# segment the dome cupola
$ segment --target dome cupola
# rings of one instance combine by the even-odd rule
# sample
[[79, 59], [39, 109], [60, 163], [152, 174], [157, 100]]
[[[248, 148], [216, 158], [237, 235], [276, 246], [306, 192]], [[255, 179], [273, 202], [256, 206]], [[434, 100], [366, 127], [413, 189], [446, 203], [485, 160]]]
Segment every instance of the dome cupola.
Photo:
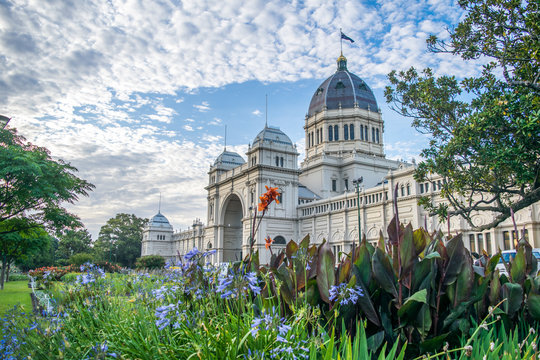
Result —
[[150, 227], [157, 227], [172, 228], [172, 226], [169, 222], [167, 218], [159, 212], [157, 213], [150, 221], [148, 225]]
[[265, 144], [272, 144], [286, 145], [293, 146], [291, 139], [283, 132], [277, 127], [269, 126], [271, 127], [265, 126], [265, 128], [254, 138], [253, 143], [253, 147], [258, 146]]
[[222, 168], [228, 169], [232, 169], [245, 163], [245, 160], [238, 153], [230, 151], [224, 150], [216, 159], [214, 163], [214, 166], [218, 166]]
[[378, 111], [377, 103], [374, 94], [366, 83], [356, 75], [348, 71], [347, 66], [347, 59], [341, 54], [337, 60], [337, 71], [323, 82], [316, 90], [311, 100], [308, 112], [308, 117], [324, 110], [335, 110], [341, 108], [352, 108], [357, 107], [363, 109], [374, 111]]

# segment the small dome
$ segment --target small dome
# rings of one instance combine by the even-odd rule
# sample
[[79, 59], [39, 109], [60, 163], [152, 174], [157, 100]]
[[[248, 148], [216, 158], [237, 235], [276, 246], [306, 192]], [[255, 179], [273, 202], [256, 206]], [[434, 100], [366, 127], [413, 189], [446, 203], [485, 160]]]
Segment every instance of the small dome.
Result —
[[265, 142], [271, 143], [270, 142], [279, 144], [284, 145], [288, 145], [293, 146], [293, 144], [289, 137], [278, 128], [276, 127], [271, 127], [265, 126], [265, 128], [257, 135], [253, 141], [253, 146], [261, 145]]
[[214, 166], [216, 166], [220, 165], [227, 168], [231, 169], [235, 167], [239, 166], [245, 163], [245, 161], [238, 153], [225, 150], [215, 159]]
[[308, 112], [308, 117], [326, 109], [331, 110], [342, 108], [352, 108], [356, 106], [363, 109], [374, 111], [378, 111], [377, 103], [374, 94], [364, 81], [354, 74], [348, 71], [346, 58], [342, 54], [337, 60], [338, 68], [336, 72], [322, 83], [317, 89], [311, 100]]
[[154, 227], [171, 227], [171, 226], [167, 218], [159, 212], [150, 220], [149, 226]]

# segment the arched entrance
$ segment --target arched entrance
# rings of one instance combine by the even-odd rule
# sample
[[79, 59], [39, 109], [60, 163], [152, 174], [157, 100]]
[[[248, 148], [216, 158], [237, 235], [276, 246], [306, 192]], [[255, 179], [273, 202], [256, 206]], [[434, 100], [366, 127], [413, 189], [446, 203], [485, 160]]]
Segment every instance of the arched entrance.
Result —
[[238, 196], [232, 194], [227, 200], [224, 206], [223, 239], [223, 261], [226, 262], [237, 261], [242, 259], [242, 217], [243, 213], [242, 208], [242, 204]]

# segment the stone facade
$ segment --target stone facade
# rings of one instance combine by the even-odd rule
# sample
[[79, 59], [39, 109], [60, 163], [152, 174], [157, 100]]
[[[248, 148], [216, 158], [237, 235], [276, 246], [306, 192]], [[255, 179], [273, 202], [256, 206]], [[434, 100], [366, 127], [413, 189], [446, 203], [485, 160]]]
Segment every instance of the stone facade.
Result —
[[[272, 204], [260, 223], [255, 238], [255, 249], [260, 251], [261, 263], [267, 262], [271, 254], [265, 248], [264, 237], [269, 236], [275, 240], [272, 248], [276, 251], [291, 239], [298, 241], [309, 234], [313, 243], [320, 243], [325, 239], [332, 245], [337, 258], [340, 252], [348, 252], [354, 242], [358, 242], [360, 232], [366, 236], [368, 241], [376, 242], [381, 232], [385, 236], [388, 224], [394, 215], [393, 203], [393, 189], [398, 185], [397, 200], [400, 219], [402, 223], [412, 223], [414, 228], [423, 226], [430, 231], [448, 232], [448, 224], [440, 222], [416, 204], [421, 196], [430, 196], [435, 203], [446, 201], [440, 195], [442, 180], [435, 175], [429, 182], [417, 183], [413, 177], [415, 165], [385, 158], [383, 140], [384, 124], [372, 92], [362, 80], [347, 70], [346, 59], [340, 55], [336, 73], [323, 82], [313, 96], [304, 125], [306, 136], [306, 157], [299, 169], [297, 148], [279, 128], [266, 126], [256, 137], [246, 153], [247, 161], [239, 154], [225, 150], [210, 168], [207, 190], [207, 224], [196, 219], [191, 230], [175, 233], [166, 218], [158, 212], [144, 231], [142, 255], [158, 254], [173, 260], [195, 247], [201, 250], [217, 249], [211, 261], [216, 263], [239, 260], [248, 253], [254, 214], [260, 195], [266, 191], [265, 186], [277, 187], [282, 194], [280, 204]], [[450, 233], [463, 233], [465, 246], [472, 251], [490, 253], [514, 247], [513, 225], [509, 219], [490, 231], [474, 232], [462, 217], [450, 218]], [[522, 236], [527, 236], [533, 247], [540, 247], [540, 202], [516, 213], [516, 220]], [[493, 216], [485, 212], [473, 216], [474, 225], [487, 224]], [[361, 186], [355, 187], [352, 181], [363, 178]]]

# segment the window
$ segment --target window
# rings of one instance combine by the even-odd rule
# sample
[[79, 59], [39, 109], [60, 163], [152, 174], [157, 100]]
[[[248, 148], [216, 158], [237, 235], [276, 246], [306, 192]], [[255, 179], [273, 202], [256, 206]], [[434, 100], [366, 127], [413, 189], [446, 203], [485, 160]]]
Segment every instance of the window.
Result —
[[277, 198], [278, 201], [281, 205], [283, 202], [283, 193], [281, 190]]
[[429, 190], [429, 183], [425, 183], [425, 191], [428, 192]]
[[273, 245], [286, 245], [286, 241], [284, 237], [282, 236], [275, 236], [273, 240]]
[[350, 124], [349, 127], [350, 139], [353, 140], [354, 140], [354, 124]]
[[442, 185], [441, 180], [438, 180], [437, 184], [438, 182], [438, 190], [441, 190], [442, 189]]
[[368, 136], [368, 126], [364, 126], [364, 135], [365, 141], [369, 141]]
[[349, 139], [349, 135], [348, 126], [346, 123], [344, 126], [344, 140], [348, 140]]
[[510, 244], [510, 238], [509, 233], [508, 231], [504, 231], [503, 234], [503, 250], [509, 250], [511, 249]]
[[402, 197], [405, 196], [405, 190], [404, 186], [401, 186], [401, 195]]
[[330, 126], [328, 128], [328, 141], [333, 141], [333, 128], [334, 127]]
[[380, 143], [379, 133], [379, 129], [376, 129], [376, 142], [379, 143]]
[[283, 167], [284, 165], [284, 158], [282, 157], [280, 157], [280, 166]]
[[348, 184], [348, 179], [344, 179], [344, 185], [346, 190], [348, 190], [349, 189]]
[[332, 180], [332, 191], [337, 191], [337, 180], [333, 179]]
[[372, 142], [376, 142], [375, 130], [376, 129], [372, 127]]
[[277, 155], [275, 158], [275, 166], [279, 166], [279, 158]]
[[472, 252], [476, 252], [475, 242], [475, 238], [474, 234], [470, 234], [469, 236], [470, 246], [470, 251]]
[[335, 125], [334, 128], [334, 140], [337, 141], [339, 140], [339, 136], [338, 125]]
[[360, 134], [361, 140], [364, 140], [364, 126], [362, 125], [360, 125]]
[[316, 132], [316, 143], [319, 144], [319, 129], [317, 129]]
[[480, 255], [484, 248], [483, 241], [483, 235], [484, 234], [481, 233], [477, 234], [478, 252]]
[[410, 184], [407, 184], [407, 195], [410, 195]]
[[488, 233], [485, 233], [486, 243], [486, 251], [490, 256], [491, 254], [491, 235], [488, 231]]
[[424, 185], [422, 184], [420, 184], [420, 193], [424, 193]]

